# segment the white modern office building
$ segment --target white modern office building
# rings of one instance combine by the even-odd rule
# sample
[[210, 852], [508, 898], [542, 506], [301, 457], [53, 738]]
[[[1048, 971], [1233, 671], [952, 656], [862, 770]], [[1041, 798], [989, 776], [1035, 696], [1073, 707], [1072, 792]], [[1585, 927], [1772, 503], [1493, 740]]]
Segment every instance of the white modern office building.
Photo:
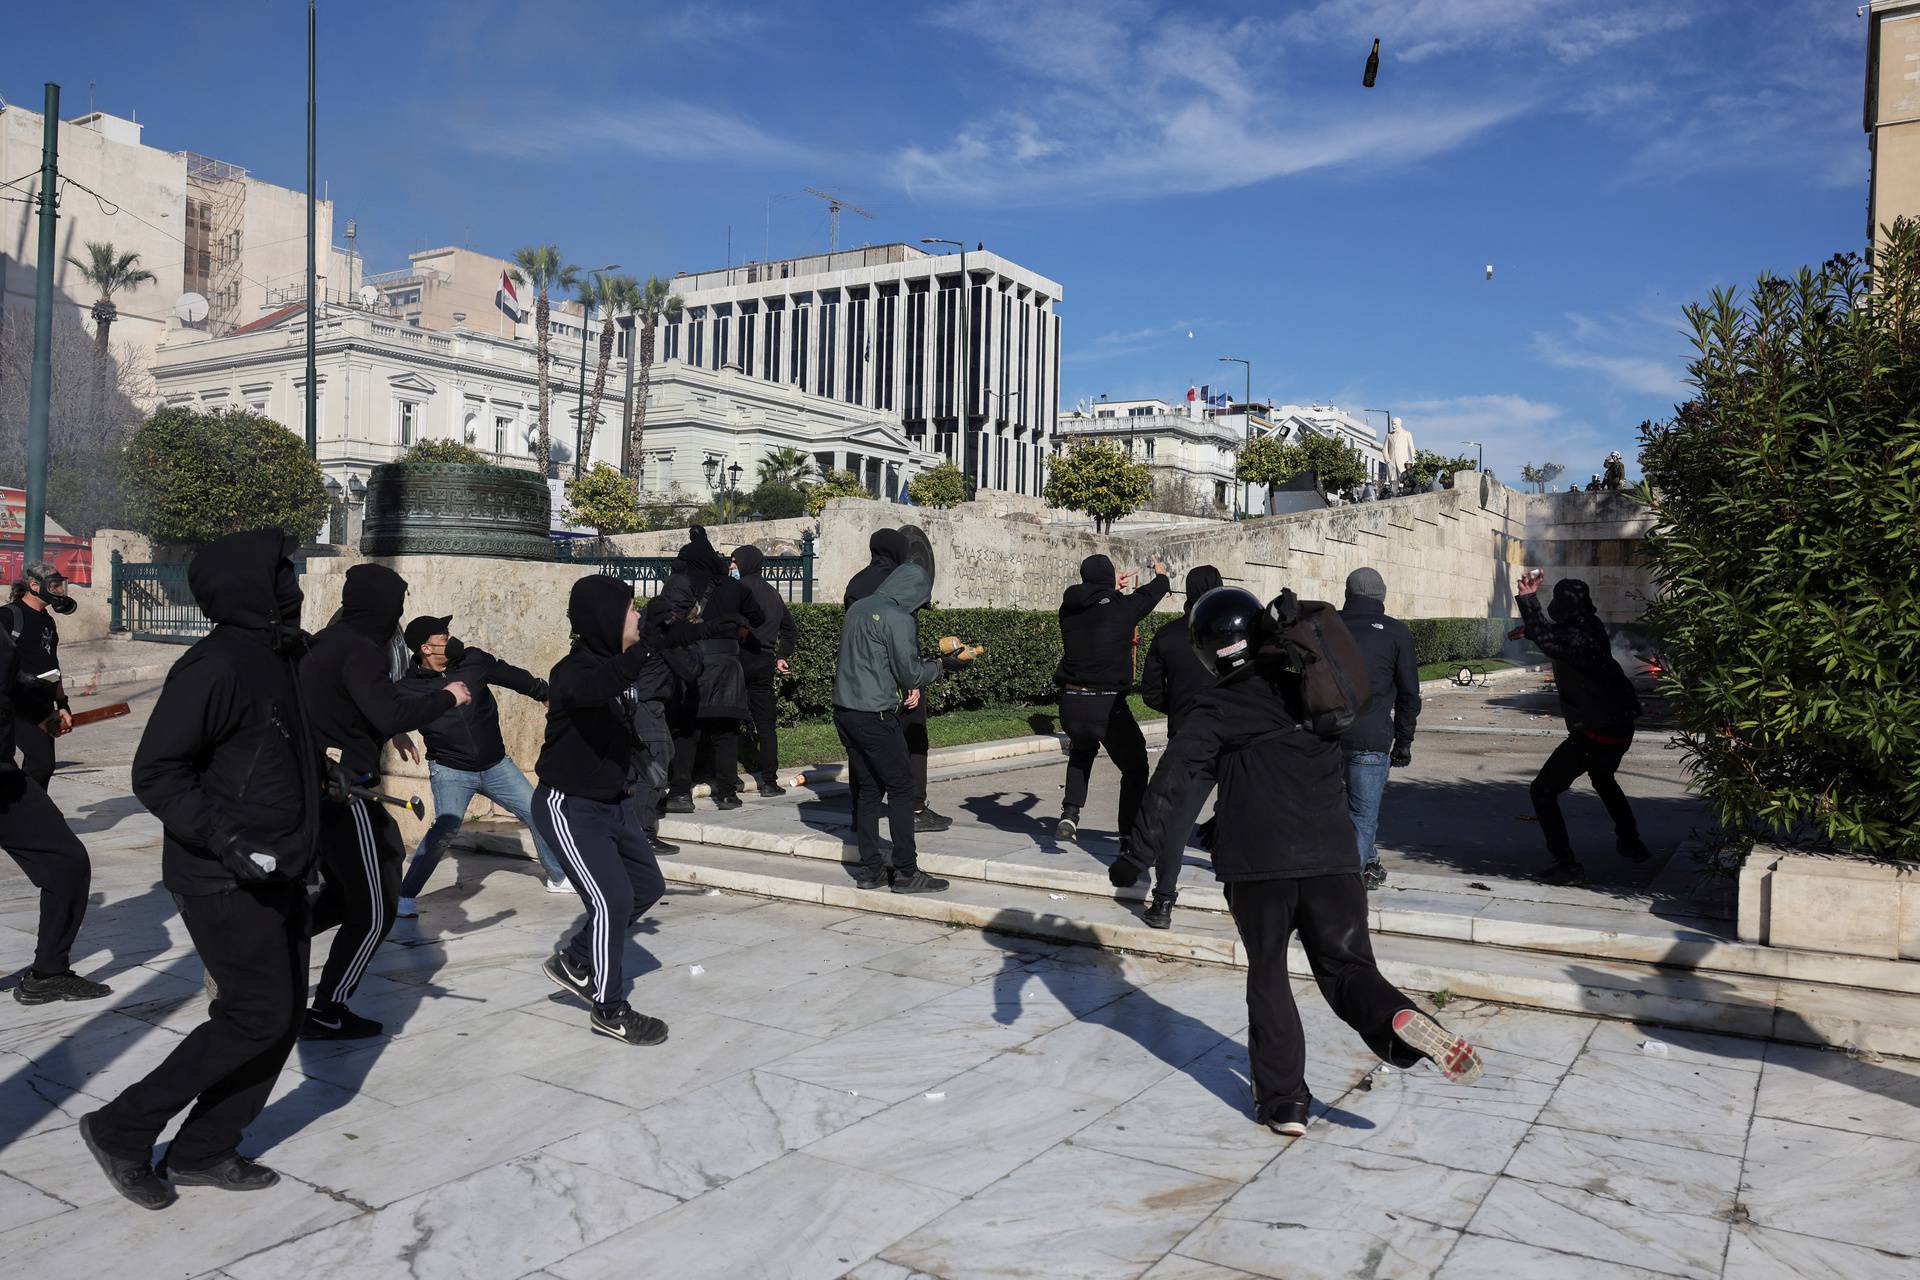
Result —
[[[656, 379], [679, 368], [733, 374], [738, 395], [754, 382], [785, 391], [775, 399], [802, 418], [828, 414], [866, 424], [904, 443], [909, 458], [947, 458], [963, 468], [980, 488], [1038, 495], [1058, 416], [1061, 285], [983, 249], [936, 255], [908, 244], [890, 244], [677, 276], [672, 285], [685, 304], [680, 321], [664, 328]], [[881, 467], [876, 492], [886, 497], [894, 487]], [[871, 469], [870, 456], [850, 443], [845, 448]], [[741, 411], [752, 414], [758, 401], [743, 401]]]

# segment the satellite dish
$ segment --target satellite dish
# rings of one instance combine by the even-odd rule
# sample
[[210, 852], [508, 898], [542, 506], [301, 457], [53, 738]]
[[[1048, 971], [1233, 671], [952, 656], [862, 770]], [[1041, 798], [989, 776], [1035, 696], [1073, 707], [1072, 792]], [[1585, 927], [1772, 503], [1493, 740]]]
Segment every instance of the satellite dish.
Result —
[[184, 324], [195, 325], [205, 320], [209, 313], [209, 303], [206, 297], [196, 292], [186, 292], [181, 295], [175, 304], [174, 313]]
[[382, 299], [382, 295], [379, 289], [370, 285], [364, 285], [357, 292], [357, 297], [360, 304], [370, 309], [378, 307]]

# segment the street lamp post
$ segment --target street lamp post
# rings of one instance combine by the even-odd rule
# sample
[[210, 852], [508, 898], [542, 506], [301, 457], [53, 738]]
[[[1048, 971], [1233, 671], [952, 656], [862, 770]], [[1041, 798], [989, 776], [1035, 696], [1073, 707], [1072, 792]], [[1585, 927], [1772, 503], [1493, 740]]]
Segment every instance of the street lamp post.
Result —
[[305, 368], [305, 437], [310, 458], [317, 460], [317, 357], [316, 338], [317, 308], [315, 295], [317, 286], [316, 139], [316, 15], [315, 0], [309, 0], [308, 25], [308, 71], [306, 196], [307, 230]]
[[960, 295], [960, 328], [958, 380], [959, 384], [959, 423], [962, 436], [962, 449], [968, 500], [973, 499], [977, 492], [977, 449], [971, 423], [970, 314], [970, 280], [966, 265], [966, 251], [963, 242], [939, 238], [922, 238], [921, 243], [953, 246], [959, 251], [961, 280]]
[[626, 363], [620, 454], [620, 469], [623, 475], [634, 476], [630, 437], [633, 407], [633, 372], [636, 361], [637, 319], [631, 312], [617, 317], [617, 321], [626, 336]]
[[[586, 299], [582, 299], [582, 336], [576, 417], [575, 470], [576, 476], [582, 475], [586, 469], [586, 461], [582, 456], [585, 419], [587, 408], [585, 393], [588, 333], [590, 326], [591, 307]], [[619, 268], [620, 264], [611, 264], [592, 270], [588, 273], [595, 277]]]
[[1478, 449], [1476, 470], [1484, 474], [1484, 446], [1482, 442], [1470, 440], [1462, 440], [1462, 444]]
[[[1252, 427], [1251, 418], [1251, 367], [1250, 360], [1243, 358], [1222, 356], [1217, 358], [1220, 362], [1239, 363], [1244, 366], [1246, 378], [1246, 393], [1244, 405], [1244, 411], [1247, 421], [1247, 437], [1251, 436]], [[1246, 509], [1247, 485], [1242, 481], [1236, 485], [1240, 514], [1244, 514]]]

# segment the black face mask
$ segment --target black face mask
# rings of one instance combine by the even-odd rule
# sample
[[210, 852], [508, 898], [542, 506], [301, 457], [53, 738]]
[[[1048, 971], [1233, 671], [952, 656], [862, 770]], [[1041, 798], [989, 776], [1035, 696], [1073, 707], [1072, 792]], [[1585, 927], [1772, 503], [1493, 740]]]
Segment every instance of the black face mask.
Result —
[[302, 635], [300, 620], [304, 597], [299, 585], [298, 575], [291, 563], [283, 561], [276, 569], [274, 583], [275, 614], [272, 628], [271, 643], [275, 650], [285, 652], [297, 647]]
[[464, 644], [456, 637], [450, 636], [446, 642], [445, 653], [446, 666], [449, 670], [460, 661], [464, 655], [465, 649]]
[[1572, 600], [1561, 597], [1555, 597], [1549, 601], [1547, 608], [1548, 615], [1555, 622], [1564, 623], [1572, 621], [1578, 617], [1579, 611]]

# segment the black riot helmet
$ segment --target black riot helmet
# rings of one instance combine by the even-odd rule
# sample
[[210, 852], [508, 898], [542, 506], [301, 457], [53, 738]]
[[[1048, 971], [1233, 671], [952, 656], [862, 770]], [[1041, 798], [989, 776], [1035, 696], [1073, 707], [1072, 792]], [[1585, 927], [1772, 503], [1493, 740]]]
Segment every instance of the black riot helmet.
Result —
[[1222, 586], [1206, 592], [1192, 607], [1189, 623], [1191, 645], [1200, 662], [1219, 680], [1252, 664], [1261, 644], [1266, 610], [1253, 594], [1241, 588]]

